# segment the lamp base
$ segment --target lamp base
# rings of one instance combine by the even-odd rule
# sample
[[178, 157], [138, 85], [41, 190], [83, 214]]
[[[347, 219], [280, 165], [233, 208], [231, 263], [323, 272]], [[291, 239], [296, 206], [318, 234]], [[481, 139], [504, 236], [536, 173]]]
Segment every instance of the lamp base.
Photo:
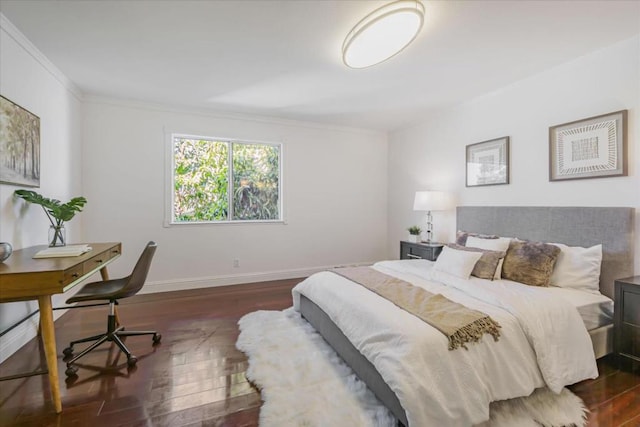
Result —
[[429, 243], [432, 242], [433, 238], [433, 229], [431, 212], [429, 212], [427, 218], [426, 238], [425, 242]]

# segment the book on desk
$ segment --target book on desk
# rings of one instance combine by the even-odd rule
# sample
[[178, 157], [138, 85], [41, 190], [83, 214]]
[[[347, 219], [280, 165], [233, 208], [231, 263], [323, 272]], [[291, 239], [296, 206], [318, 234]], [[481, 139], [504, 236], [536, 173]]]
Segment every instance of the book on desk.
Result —
[[52, 247], [41, 250], [36, 253], [33, 257], [34, 259], [45, 258], [72, 257], [79, 256], [88, 252], [92, 250], [91, 246], [84, 244], [79, 245], [70, 245], [58, 247]]

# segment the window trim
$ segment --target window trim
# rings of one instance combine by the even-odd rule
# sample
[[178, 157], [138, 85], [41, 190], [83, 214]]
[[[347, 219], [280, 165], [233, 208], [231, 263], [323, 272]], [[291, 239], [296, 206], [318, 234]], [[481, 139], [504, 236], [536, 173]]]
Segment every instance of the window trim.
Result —
[[[288, 224], [285, 219], [283, 182], [284, 146], [283, 142], [277, 142], [231, 138], [223, 138], [176, 132], [166, 132], [166, 152], [165, 171], [166, 175], [165, 184], [165, 210], [164, 227], [200, 225], [231, 225], [254, 224]], [[229, 170], [228, 188], [227, 193], [229, 209], [227, 220], [211, 221], [176, 221], [174, 215], [174, 201], [175, 167], [174, 142], [175, 138], [195, 139], [222, 142], [229, 144], [228, 154]], [[279, 148], [278, 164], [279, 168], [278, 179], [278, 205], [279, 218], [270, 220], [233, 220], [233, 144], [264, 145], [275, 146]]]

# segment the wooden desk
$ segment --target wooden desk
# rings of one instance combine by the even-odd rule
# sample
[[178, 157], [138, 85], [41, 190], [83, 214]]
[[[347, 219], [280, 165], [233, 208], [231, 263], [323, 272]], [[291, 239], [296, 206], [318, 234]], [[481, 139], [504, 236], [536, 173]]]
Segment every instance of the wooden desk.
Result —
[[121, 255], [121, 243], [88, 243], [92, 248], [91, 252], [75, 257], [32, 259], [35, 253], [48, 247], [46, 245], [34, 246], [14, 251], [11, 257], [0, 265], [0, 302], [10, 302], [30, 300], [38, 300], [40, 315], [40, 322], [52, 398], [57, 414], [62, 411], [57, 364], [57, 356], [51, 297], [54, 294], [64, 293], [87, 278], [94, 273], [100, 271], [103, 280], [108, 280], [108, 274], [106, 266]]

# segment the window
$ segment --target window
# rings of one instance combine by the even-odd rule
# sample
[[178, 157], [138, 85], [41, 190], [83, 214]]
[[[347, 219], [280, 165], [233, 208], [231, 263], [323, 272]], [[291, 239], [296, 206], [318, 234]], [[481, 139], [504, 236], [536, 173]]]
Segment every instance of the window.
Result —
[[213, 138], [173, 134], [171, 139], [172, 167], [171, 204], [171, 223], [233, 222], [254, 221], [266, 222], [282, 220], [281, 174], [281, 145], [277, 144], [222, 140]]

